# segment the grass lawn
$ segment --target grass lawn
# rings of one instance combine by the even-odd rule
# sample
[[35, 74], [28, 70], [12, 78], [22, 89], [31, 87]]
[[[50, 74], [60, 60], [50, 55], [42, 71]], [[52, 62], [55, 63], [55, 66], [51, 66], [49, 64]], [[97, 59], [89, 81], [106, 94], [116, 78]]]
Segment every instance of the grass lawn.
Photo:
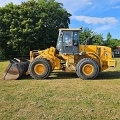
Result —
[[[3, 81], [5, 80], [0, 80], [0, 120], [120, 120], [120, 59], [117, 58], [117, 66], [114, 68], [110, 68], [104, 72], [99, 74], [98, 78], [94, 80], [82, 80], [77, 77], [76, 74], [64, 73], [52, 73], [52, 74], [48, 79], [44, 80], [34, 80], [28, 76], [25, 78], [18, 80], [11, 80]], [[0, 62], [0, 76], [2, 76], [2, 73], [8, 63], [8, 61], [4, 61], [6, 62]]]

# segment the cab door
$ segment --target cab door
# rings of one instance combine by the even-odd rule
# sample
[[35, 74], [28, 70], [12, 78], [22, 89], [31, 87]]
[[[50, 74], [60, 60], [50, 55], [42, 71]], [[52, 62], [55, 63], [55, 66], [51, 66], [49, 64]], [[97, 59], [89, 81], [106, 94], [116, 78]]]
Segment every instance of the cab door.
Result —
[[77, 31], [63, 31], [63, 53], [70, 54], [74, 54], [79, 52], [79, 32]]

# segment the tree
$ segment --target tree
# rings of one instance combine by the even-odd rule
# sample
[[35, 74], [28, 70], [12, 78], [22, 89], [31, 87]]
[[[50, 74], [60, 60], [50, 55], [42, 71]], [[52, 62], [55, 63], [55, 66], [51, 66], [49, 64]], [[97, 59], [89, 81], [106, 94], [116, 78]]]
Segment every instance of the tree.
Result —
[[111, 36], [110, 32], [108, 32], [107, 37], [108, 38], [104, 41], [104, 45], [109, 46], [110, 44], [111, 38], [112, 40], [112, 34]]
[[112, 38], [112, 36], [109, 31], [107, 35], [107, 40], [104, 41], [104, 45], [112, 48], [113, 49], [117, 48], [116, 47], [116, 46], [120, 46], [120, 40]]
[[107, 41], [110, 41], [112, 37], [113, 36], [109, 33], [111, 32], [108, 32], [107, 37]]
[[58, 29], [62, 27], [63, 28], [68, 28], [69, 26], [70, 21], [69, 17], [72, 15], [69, 13], [64, 9], [62, 4], [57, 2], [54, 0], [31, 0], [27, 2], [23, 2], [19, 5], [15, 5], [12, 3], [10, 3], [4, 7], [1, 7], [0, 10], [0, 39], [1, 43], [0, 46], [5, 52], [3, 53], [6, 53], [6, 57], [11, 54], [13, 54], [15, 53], [19, 55], [29, 54], [29, 50], [38, 49], [44, 49], [51, 46], [55, 46], [56, 44], [57, 37], [58, 33]]
[[92, 29], [87, 28], [83, 29], [80, 33], [80, 42], [81, 44], [85, 44], [88, 43], [86, 42], [90, 40], [89, 39], [93, 36], [94, 36], [92, 40], [92, 44], [95, 45], [102, 45], [103, 43], [103, 38], [101, 34], [94, 33], [94, 31], [90, 30]]
[[11, 46], [10, 46], [7, 44], [8, 42], [11, 38], [10, 30], [9, 30], [13, 17], [12, 18], [13, 14], [12, 16], [11, 11], [13, 8], [13, 4], [11, 3], [7, 5], [5, 6], [7, 7], [4, 7], [0, 8], [0, 47], [3, 55], [4, 53], [7, 57], [11, 52]]
[[96, 45], [103, 45], [103, 36], [100, 34], [96, 34], [93, 39], [93, 44]]
[[114, 38], [110, 39], [109, 44], [108, 46], [112, 48], [113, 49], [117, 48], [116, 47], [116, 46], [120, 46], [120, 40], [116, 39], [112, 39]]

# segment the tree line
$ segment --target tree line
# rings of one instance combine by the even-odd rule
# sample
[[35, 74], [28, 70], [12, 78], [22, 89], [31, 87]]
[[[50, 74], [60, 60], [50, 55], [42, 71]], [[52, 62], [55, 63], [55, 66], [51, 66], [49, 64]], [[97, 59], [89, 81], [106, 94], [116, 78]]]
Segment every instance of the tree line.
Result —
[[102, 34], [93, 33], [95, 32], [91, 30], [92, 29], [86, 28], [80, 33], [80, 41], [81, 39], [82, 43], [86, 43], [86, 40], [92, 36], [94, 36], [92, 40], [92, 44], [95, 45], [100, 45], [107, 46], [111, 48], [112, 48], [112, 50], [116, 49], [116, 46], [120, 46], [120, 40], [115, 38], [112, 38], [112, 36], [110, 32], [108, 32], [107, 37], [108, 38], [104, 39]]
[[27, 2], [23, 2], [19, 5], [15, 5], [12, 3], [7, 4], [6, 6], [0, 8], [0, 49], [2, 56], [3, 54], [6, 59], [9, 55], [15, 54], [18, 55], [28, 55], [30, 50], [37, 49], [44, 49], [51, 46], [51, 45], [55, 46], [57, 38], [58, 30], [60, 28], [68, 28], [70, 21], [69, 17], [72, 15], [66, 11], [63, 7], [63, 4], [61, 3], [55, 2], [55, 0], [31, 0]]
[[[51, 46], [56, 46], [56, 44], [58, 33], [58, 29], [61, 28], [69, 28], [71, 14], [67, 12], [67, 10], [63, 8], [63, 4], [59, 3], [54, 0], [30, 0], [27, 2], [23, 2], [19, 5], [14, 5], [16, 4], [10, 3], [8, 4], [3, 7], [0, 7], [0, 57], [2, 57], [8, 59], [10, 54], [11, 55], [29, 55], [29, 50], [43, 49], [47, 48]], [[106, 41], [104, 41], [102, 35], [96, 33], [94, 36], [93, 40], [93, 44], [110, 46], [111, 48], [115, 48], [116, 46], [120, 44], [119, 40], [115, 39], [114, 40], [109, 32]], [[82, 32], [80, 34], [80, 41], [84, 43], [86, 39], [90, 37], [93, 32], [93, 31], [88, 28], [84, 28]]]

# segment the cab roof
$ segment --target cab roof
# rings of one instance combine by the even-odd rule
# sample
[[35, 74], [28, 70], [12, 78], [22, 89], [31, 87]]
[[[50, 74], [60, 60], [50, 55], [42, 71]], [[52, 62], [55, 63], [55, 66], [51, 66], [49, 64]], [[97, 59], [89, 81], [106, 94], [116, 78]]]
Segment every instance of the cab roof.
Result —
[[82, 28], [81, 27], [79, 28], [60, 28], [59, 31], [81, 31]]

